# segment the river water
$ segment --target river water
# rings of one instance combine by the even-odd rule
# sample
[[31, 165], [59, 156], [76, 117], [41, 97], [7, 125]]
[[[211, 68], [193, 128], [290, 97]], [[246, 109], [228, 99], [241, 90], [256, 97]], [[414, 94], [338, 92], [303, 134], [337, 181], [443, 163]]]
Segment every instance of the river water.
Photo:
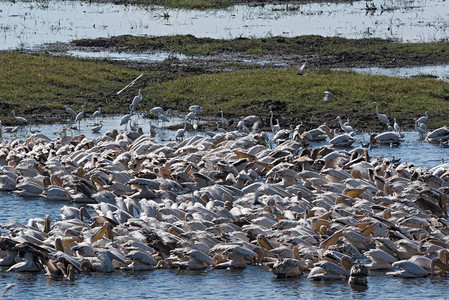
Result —
[[[411, 0], [407, 1], [377, 0], [369, 1], [377, 7], [376, 11], [367, 11], [365, 1], [336, 3], [324, 2], [318, 3], [270, 5], [259, 6], [239, 5], [227, 9], [207, 10], [202, 11], [182, 9], [170, 9], [154, 6], [131, 6], [73, 1], [2, 1], [0, 3], [0, 49], [31, 48], [47, 43], [58, 42], [68, 42], [75, 39], [86, 38], [108, 37], [125, 34], [154, 36], [180, 34], [191, 34], [197, 37], [226, 38], [309, 35], [336, 36], [351, 38], [366, 38], [370, 37], [391, 38], [401, 41], [420, 42], [429, 42], [449, 38], [449, 6], [445, 0]], [[168, 18], [162, 17], [168, 14]]]
[[[193, 34], [198, 37], [233, 38], [242, 36], [249, 37], [259, 37], [276, 35], [291, 36], [310, 34], [356, 38], [365, 37], [393, 38], [410, 42], [431, 41], [448, 38], [449, 5], [443, 0], [380, 1], [374, 0], [374, 5], [379, 8], [381, 4], [389, 10], [369, 12], [365, 10], [365, 2], [304, 4], [296, 7], [283, 5], [258, 7], [243, 5], [223, 10], [197, 11], [90, 3], [74, 1], [0, 1], [0, 50], [19, 48], [33, 48], [49, 42], [68, 42], [73, 39], [104, 37], [123, 34], [142, 35]], [[376, 299], [389, 298], [393, 299], [444, 298], [448, 282], [446, 278], [430, 278], [407, 280], [387, 277], [382, 273], [374, 273], [368, 279], [368, 288], [362, 291], [352, 290], [346, 282], [313, 282], [303, 278], [279, 280], [263, 266], [251, 266], [242, 270], [212, 270], [198, 271], [158, 270], [138, 273], [126, 272], [84, 275], [72, 282], [52, 280], [39, 273], [12, 273], [0, 272], [0, 289], [10, 283], [17, 284], [6, 293], [5, 299], [75, 298], [80, 299], [121, 299], [125, 298], [190, 299], [207, 299], [259, 298], [280, 299], [295, 298], [308, 299], [327, 298]], [[370, 150], [371, 156], [393, 157], [412, 162], [417, 166], [433, 167], [443, 160], [449, 161], [449, 149], [430, 144], [418, 139], [417, 132], [406, 132], [404, 142], [398, 147], [377, 147]], [[30, 217], [43, 218], [47, 213], [55, 220], [59, 219], [59, 208], [67, 203], [47, 202], [40, 198], [30, 199], [21, 198], [13, 193], [0, 193], [1, 212], [0, 223], [15, 221], [26, 223]], [[52, 138], [56, 138], [65, 124], [31, 126]], [[74, 135], [82, 133], [91, 139], [97, 135], [90, 132], [95, 120], [89, 119], [81, 124], [81, 131], [68, 132]], [[118, 127], [121, 116], [101, 118], [105, 123], [100, 134]], [[173, 139], [173, 131], [161, 130], [157, 138], [163, 141]], [[8, 140], [26, 135], [23, 131], [15, 134], [4, 134], [2, 138]], [[140, 117], [137, 122], [147, 133], [149, 121]], [[356, 144], [368, 141], [368, 134], [358, 134]], [[170, 16], [167, 20], [161, 16], [166, 12]]]

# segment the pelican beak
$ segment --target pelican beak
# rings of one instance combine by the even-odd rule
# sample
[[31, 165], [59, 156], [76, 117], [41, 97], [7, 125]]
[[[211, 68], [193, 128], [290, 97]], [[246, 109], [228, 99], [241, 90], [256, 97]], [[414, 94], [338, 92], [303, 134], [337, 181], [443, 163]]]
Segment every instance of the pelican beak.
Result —
[[51, 221], [51, 217], [48, 215], [45, 216], [44, 225], [44, 233], [48, 233], [50, 231]]
[[251, 162], [255, 161], [257, 158], [257, 157], [243, 152], [234, 150], [235, 155], [242, 159], [245, 158], [249, 160]]
[[254, 162], [260, 165], [268, 171], [270, 171], [272, 168], [270, 165], [259, 161], [256, 161]]
[[388, 208], [384, 210], [383, 213], [385, 219], [387, 219], [391, 218], [391, 210]]
[[264, 235], [260, 234], [257, 236], [257, 240], [260, 246], [261, 246], [268, 251], [272, 250], [273, 248], [269, 241], [268, 240]]
[[345, 189], [343, 192], [343, 194], [350, 197], [354, 199], [355, 198], [357, 197], [365, 191], [365, 189]]
[[78, 237], [73, 237], [71, 238], [62, 240], [62, 244], [63, 248], [64, 248], [74, 242], [82, 242], [83, 240], [82, 238]]
[[51, 179], [52, 184], [62, 187], [63, 185], [62, 179], [59, 177], [55, 175], [52, 175], [50, 179]]
[[376, 222], [368, 226], [363, 229], [362, 229], [360, 233], [366, 237], [369, 237], [376, 226], [377, 224]]
[[55, 245], [56, 251], [59, 251], [64, 252], [64, 247], [61, 239], [60, 238], [56, 238], [55, 241]]
[[448, 216], [447, 211], [447, 207], [445, 198], [443, 194], [442, 193], [438, 199], [438, 203], [441, 208], [442, 209], [444, 214], [447, 217]]
[[338, 240], [342, 234], [344, 230], [345, 229], [342, 229], [336, 232], [332, 235], [322, 242], [320, 243], [319, 248], [326, 249], [327, 249], [331, 246], [337, 243]]
[[331, 223], [328, 220], [324, 219], [318, 219], [316, 220], [311, 222], [312, 228], [313, 231], [317, 232], [324, 226], [330, 226]]
[[315, 215], [315, 211], [316, 210], [312, 209], [308, 211], [307, 214], [307, 218], [313, 217]]
[[83, 168], [81, 167], [77, 169], [77, 177], [84, 177], [85, 172]]
[[320, 219], [323, 220], [329, 220], [330, 216], [331, 216], [333, 212], [332, 210], [320, 216]]
[[104, 236], [106, 232], [108, 227], [109, 227], [109, 223], [107, 222], [105, 222], [101, 228], [91, 237], [91, 243], [94, 243], [99, 240]]

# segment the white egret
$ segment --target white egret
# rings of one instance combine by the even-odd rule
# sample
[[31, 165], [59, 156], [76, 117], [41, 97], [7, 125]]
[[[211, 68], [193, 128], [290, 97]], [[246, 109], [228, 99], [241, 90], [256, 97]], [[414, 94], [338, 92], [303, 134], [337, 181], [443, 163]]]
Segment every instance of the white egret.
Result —
[[428, 118], [428, 113], [426, 110], [425, 115], [426, 116], [423, 116], [417, 119], [416, 122], [419, 123], [423, 123], [427, 122]]
[[128, 122], [133, 114], [134, 106], [131, 104], [129, 107], [130, 113], [125, 115], [124, 118], [123, 116], [120, 122], [120, 126], [125, 125], [126, 125], [126, 129], [127, 127]]
[[229, 122], [225, 117], [224, 119], [223, 112], [222, 110], [220, 111], [221, 115], [221, 120], [223, 127], [227, 127], [229, 126]]
[[270, 110], [270, 126], [273, 133], [275, 133], [281, 129], [279, 125], [279, 121], [278, 124], [273, 124], [273, 113], [271, 109]]
[[101, 107], [99, 107], [98, 110], [93, 113], [93, 116], [95, 119], [99, 117], [101, 113]]
[[327, 91], [326, 92], [325, 90], [324, 95], [323, 101], [327, 102], [329, 100], [333, 98], [334, 98], [334, 96], [331, 92]]
[[183, 139], [185, 134], [187, 123], [186, 119], [185, 121], [184, 119], [184, 128], [178, 129], [175, 135], [175, 139], [177, 140], [179, 139]]
[[337, 119], [339, 122], [341, 129], [347, 133], [350, 133], [354, 131], [354, 129], [349, 124], [347, 125], [343, 124], [341, 119], [340, 116], [337, 116]]
[[374, 102], [374, 103], [376, 106], [376, 113], [381, 123], [382, 123], [388, 126], [390, 123], [388, 118], [387, 115], [383, 114], [380, 114], [378, 111], [378, 106], [377, 102]]
[[132, 104], [135, 108], [137, 105], [138, 104], [143, 100], [143, 98], [141, 93], [141, 89], [139, 89], [138, 95], [134, 97], [133, 102], [132, 100]]
[[100, 119], [100, 123], [99, 125], [94, 127], [91, 129], [93, 133], [98, 133], [101, 129], [103, 125], [104, 122], [101, 120]]
[[12, 111], [13, 116], [16, 120], [17, 121], [22, 125], [28, 123], [28, 120], [22, 117], [17, 117], [15, 113], [15, 111]]
[[76, 115], [75, 122], [76, 124], [78, 121], [78, 129], [80, 129], [80, 122], [84, 115], [84, 113], [85, 105], [82, 105], [82, 111]]
[[67, 106], [65, 106], [65, 110], [71, 117], [76, 118], [77, 114], [74, 110]]

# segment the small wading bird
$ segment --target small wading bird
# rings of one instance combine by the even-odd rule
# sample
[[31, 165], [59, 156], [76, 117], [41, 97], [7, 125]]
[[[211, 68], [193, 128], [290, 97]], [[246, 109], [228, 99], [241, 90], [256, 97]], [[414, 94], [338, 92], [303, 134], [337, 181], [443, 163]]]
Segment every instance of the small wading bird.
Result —
[[18, 121], [21, 125], [27, 124], [25, 123], [28, 123], [28, 120], [22, 117], [17, 117], [15, 113], [15, 111], [12, 111], [13, 116], [17, 122]]
[[381, 123], [382, 123], [388, 126], [390, 123], [388, 118], [386, 114], [383, 114], [379, 113], [378, 106], [377, 102], [374, 102], [374, 103], [376, 106], [376, 113]]
[[331, 92], [327, 91], [326, 92], [325, 90], [324, 95], [323, 101], [327, 102], [329, 100], [333, 98], [334, 98], [334, 96]]
[[297, 75], [299, 75], [303, 76], [304, 74], [305, 69], [306, 65], [306, 63], [303, 63], [301, 66], [297, 67]]

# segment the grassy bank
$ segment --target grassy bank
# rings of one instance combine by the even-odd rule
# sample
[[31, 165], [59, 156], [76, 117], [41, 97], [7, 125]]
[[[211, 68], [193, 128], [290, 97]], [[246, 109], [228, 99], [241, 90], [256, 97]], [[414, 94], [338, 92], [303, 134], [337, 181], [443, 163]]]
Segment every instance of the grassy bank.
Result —
[[287, 59], [306, 60], [317, 66], [383, 66], [388, 67], [414, 65], [436, 64], [449, 63], [449, 42], [445, 41], [430, 43], [397, 43], [391, 40], [377, 39], [349, 39], [337, 37], [305, 36], [294, 37], [248, 38], [239, 38], [230, 40], [206, 38], [197, 38], [191, 35], [180, 35], [156, 37], [141, 37], [126, 35], [108, 38], [76, 40], [72, 43], [77, 46], [87, 47], [112, 48], [127, 51], [166, 51], [179, 52], [190, 56], [197, 55], [205, 56], [225, 54], [240, 54], [261, 57], [265, 55], [283, 57]]
[[[447, 117], [449, 113], [449, 83], [425, 78], [396, 78], [362, 75], [354, 73], [323, 70], [309, 70], [305, 76], [297, 76], [295, 68], [241, 70], [197, 75], [203, 72], [192, 67], [176, 65], [177, 61], [139, 69], [135, 69], [103, 61], [3, 52], [0, 56], [0, 88], [1, 120], [5, 123], [14, 123], [10, 111], [15, 110], [18, 114], [37, 122], [47, 121], [43, 117], [65, 117], [64, 106], [68, 105], [79, 111], [82, 104], [86, 105], [87, 112], [94, 112], [100, 104], [105, 113], [126, 113], [128, 105], [139, 88], [143, 89], [144, 100], [138, 109], [148, 112], [154, 105], [185, 112], [190, 104], [204, 105], [204, 114], [218, 116], [220, 109], [224, 110], [227, 117], [238, 117], [253, 114], [268, 118], [271, 107], [283, 126], [300, 121], [312, 126], [326, 122], [331, 125], [336, 125], [335, 117], [339, 115], [343, 118], [349, 117], [353, 126], [360, 129], [380, 128], [372, 102], [378, 101], [381, 113], [386, 113], [392, 121], [395, 116], [403, 127], [413, 126], [413, 118], [421, 116], [425, 111], [429, 112], [429, 128], [448, 124]], [[116, 92], [141, 73], [143, 77], [135, 85], [117, 97]], [[324, 90], [330, 90], [337, 97], [327, 102], [322, 102]]]

